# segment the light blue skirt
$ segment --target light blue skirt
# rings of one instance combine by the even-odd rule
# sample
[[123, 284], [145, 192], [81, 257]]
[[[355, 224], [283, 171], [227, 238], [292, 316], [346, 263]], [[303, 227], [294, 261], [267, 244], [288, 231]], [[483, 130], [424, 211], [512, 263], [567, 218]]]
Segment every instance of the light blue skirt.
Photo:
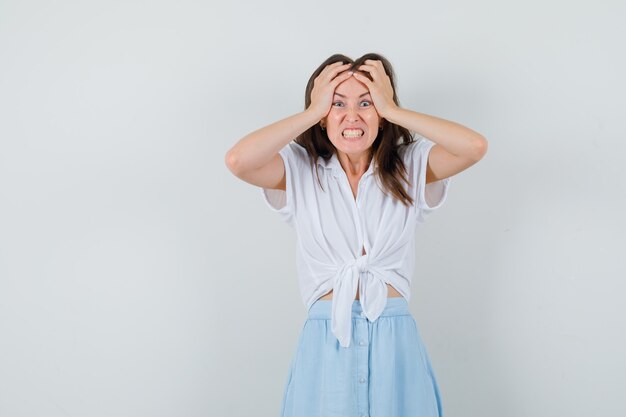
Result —
[[292, 359], [283, 395], [280, 417], [443, 417], [439, 388], [425, 347], [414, 319], [409, 310], [405, 297], [389, 297], [385, 309], [376, 321], [371, 322], [363, 315], [359, 300], [354, 300], [352, 308], [352, 338], [349, 348], [342, 347], [331, 330], [331, 312], [332, 300], [317, 300], [311, 307], [298, 339], [296, 351]]

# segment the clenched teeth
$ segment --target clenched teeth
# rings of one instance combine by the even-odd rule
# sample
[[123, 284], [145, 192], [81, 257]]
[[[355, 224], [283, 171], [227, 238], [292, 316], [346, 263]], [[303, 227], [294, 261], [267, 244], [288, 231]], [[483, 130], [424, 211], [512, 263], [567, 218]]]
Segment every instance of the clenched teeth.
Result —
[[343, 136], [348, 137], [359, 137], [363, 135], [363, 131], [361, 130], [344, 130], [343, 135]]

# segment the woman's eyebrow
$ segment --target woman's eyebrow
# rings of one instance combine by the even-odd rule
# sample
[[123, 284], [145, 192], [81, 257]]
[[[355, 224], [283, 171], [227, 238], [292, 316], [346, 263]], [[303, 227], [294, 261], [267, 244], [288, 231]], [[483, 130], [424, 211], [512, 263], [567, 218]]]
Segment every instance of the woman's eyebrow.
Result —
[[[335, 92], [334, 94], [339, 96], [343, 98], [346, 98], [346, 96]], [[359, 96], [359, 98], [369, 94], [371, 93], [367, 92]]]

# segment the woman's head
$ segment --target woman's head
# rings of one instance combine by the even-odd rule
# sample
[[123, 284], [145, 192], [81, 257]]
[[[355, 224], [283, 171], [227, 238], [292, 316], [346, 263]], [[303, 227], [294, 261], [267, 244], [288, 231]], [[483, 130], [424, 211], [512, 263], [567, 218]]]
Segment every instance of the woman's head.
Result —
[[[359, 153], [368, 150], [377, 163], [378, 175], [385, 187], [396, 197], [406, 203], [413, 202], [401, 185], [400, 180], [406, 181], [401, 172], [405, 170], [398, 152], [399, 146], [409, 143], [412, 137], [410, 132], [405, 128], [387, 121], [380, 117], [374, 106], [366, 85], [353, 77], [349, 77], [335, 87], [335, 96], [329, 111], [321, 120], [299, 136], [295, 141], [306, 148], [314, 163], [319, 156], [326, 160], [339, 150], [346, 153]], [[334, 54], [321, 63], [309, 78], [305, 92], [305, 111], [311, 104], [311, 96], [315, 79], [328, 65], [339, 62], [352, 64], [345, 71], [357, 72], [372, 81], [370, 73], [357, 69], [368, 60], [380, 60], [393, 88], [393, 100], [396, 105], [400, 106], [396, 91], [395, 74], [389, 61], [382, 55], [375, 53], [368, 53], [355, 60], [341, 54]], [[346, 136], [354, 133], [345, 130], [351, 127], [356, 127], [364, 132], [362, 139], [351, 141]]]
[[365, 155], [370, 156], [370, 150], [382, 127], [383, 121], [376, 109], [366, 85], [352, 76], [337, 85], [334, 91], [334, 96], [329, 111], [320, 121], [320, 126], [324, 129], [329, 140], [337, 150], [346, 154]]
[[[341, 54], [335, 54], [326, 59], [312, 74], [308, 81], [305, 92], [305, 110], [311, 105], [311, 93], [313, 89], [315, 79], [323, 70], [327, 66], [336, 62], [342, 62], [344, 65], [349, 63], [352, 65], [344, 71], [350, 71], [357, 72], [372, 80], [372, 78], [368, 71], [357, 70], [361, 65], [365, 64], [365, 61], [369, 59], [374, 60], [378, 60], [382, 62], [385, 72], [389, 77], [394, 91], [393, 100], [397, 106], [399, 103], [396, 92], [395, 75], [391, 63], [382, 55], [375, 53], [368, 53], [355, 60]], [[365, 85], [361, 83], [365, 89]]]

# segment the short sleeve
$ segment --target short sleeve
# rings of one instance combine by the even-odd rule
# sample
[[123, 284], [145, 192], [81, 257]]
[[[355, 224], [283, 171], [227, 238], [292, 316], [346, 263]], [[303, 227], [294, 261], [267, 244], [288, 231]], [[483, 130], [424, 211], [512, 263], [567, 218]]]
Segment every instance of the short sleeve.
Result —
[[290, 142], [278, 152], [283, 161], [286, 178], [286, 190], [264, 188], [260, 188], [263, 199], [268, 207], [274, 212], [278, 214], [280, 219], [292, 226], [295, 214], [295, 195], [294, 184], [297, 184], [298, 179], [299, 157], [299, 151], [294, 147], [301, 147], [294, 142]]
[[445, 201], [448, 193], [451, 177], [436, 181], [426, 184], [426, 173], [429, 154], [435, 143], [427, 138], [421, 137], [416, 144], [414, 148], [415, 168], [417, 175], [416, 181], [417, 187], [417, 208], [428, 211], [438, 209]]

